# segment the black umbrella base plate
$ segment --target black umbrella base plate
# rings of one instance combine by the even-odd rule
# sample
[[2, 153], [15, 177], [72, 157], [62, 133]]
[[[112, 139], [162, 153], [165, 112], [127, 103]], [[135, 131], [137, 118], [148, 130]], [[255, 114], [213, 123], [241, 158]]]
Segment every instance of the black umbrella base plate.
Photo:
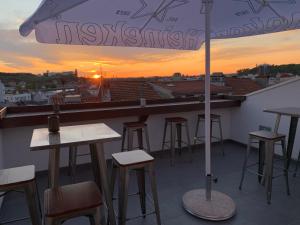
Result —
[[214, 221], [219, 221], [226, 220], [234, 216], [236, 211], [236, 206], [233, 200], [228, 196], [222, 193], [215, 191], [211, 192], [211, 201], [206, 200], [206, 189], [195, 189], [197, 190], [192, 190], [184, 194], [182, 200], [184, 209], [191, 214], [199, 218]]

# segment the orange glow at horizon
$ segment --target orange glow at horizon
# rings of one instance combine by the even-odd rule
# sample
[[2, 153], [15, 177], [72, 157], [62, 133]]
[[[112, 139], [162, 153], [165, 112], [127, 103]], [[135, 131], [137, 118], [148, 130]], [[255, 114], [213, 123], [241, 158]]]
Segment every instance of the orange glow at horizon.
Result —
[[[19, 49], [17, 50], [6, 50], [9, 48], [0, 48], [0, 72], [26, 72], [38, 74], [48, 71], [73, 71], [77, 69], [80, 76], [84, 76], [99, 79], [97, 75], [101, 74], [105, 77], [128, 77], [167, 76], [177, 72], [188, 75], [195, 75], [204, 74], [205, 63], [204, 60], [204, 45], [200, 50], [196, 51], [165, 50], [157, 49], [145, 49], [113, 47], [74, 46], [52, 45], [40, 44], [18, 36], [17, 31], [13, 33], [5, 33], [0, 42], [7, 46], [11, 42], [13, 43], [11, 49]], [[244, 68], [251, 68], [263, 63], [272, 64], [283, 64], [300, 63], [300, 31], [291, 31], [281, 33], [242, 38], [223, 40], [213, 40], [211, 48], [211, 71], [215, 72], [234, 73], [238, 70]], [[101, 72], [94, 68], [101, 67]], [[15, 42], [19, 44], [15, 48]]]

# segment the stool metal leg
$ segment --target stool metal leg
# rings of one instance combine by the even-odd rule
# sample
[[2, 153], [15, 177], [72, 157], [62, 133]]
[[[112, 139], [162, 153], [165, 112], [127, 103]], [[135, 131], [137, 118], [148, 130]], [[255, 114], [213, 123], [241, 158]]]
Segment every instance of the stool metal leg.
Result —
[[70, 146], [69, 151], [69, 160], [70, 158], [69, 165], [69, 173], [71, 177], [72, 182], [74, 183], [75, 181], [76, 168], [77, 158], [77, 147], [73, 146]]
[[196, 145], [197, 141], [198, 134], [199, 130], [200, 119], [198, 115], [196, 126], [194, 138], [194, 145]]
[[57, 220], [54, 219], [50, 217], [46, 217], [44, 220], [44, 224], [47, 225], [60, 225], [61, 223]]
[[298, 159], [297, 157], [296, 166], [295, 168], [294, 175], [292, 176], [296, 177], [297, 175], [298, 168], [300, 161], [300, 151], [299, 149]]
[[29, 210], [31, 219], [33, 225], [41, 225], [41, 216], [40, 218], [38, 211], [39, 211], [38, 208], [36, 201], [36, 193], [35, 187], [36, 189], [35, 184], [34, 182], [30, 182], [25, 188], [25, 193]]
[[191, 159], [192, 161], [192, 150], [190, 137], [189, 130], [188, 122], [185, 122], [185, 126], [187, 139], [188, 146], [186, 147], [188, 147]]
[[272, 189], [273, 171], [273, 164], [274, 146], [274, 142], [271, 141], [267, 141], [266, 144], [266, 149], [265, 153], [266, 157], [265, 170], [266, 182], [267, 200], [268, 204], [270, 204], [271, 200]]
[[146, 198], [145, 181], [145, 169], [143, 168], [136, 170], [137, 181], [139, 190], [139, 196], [140, 200], [141, 210], [142, 213], [144, 218], [145, 218], [146, 210]]
[[133, 150], [133, 130], [130, 128], [128, 128], [127, 142], [128, 148], [127, 146], [127, 151], [129, 151]]
[[170, 139], [171, 155], [171, 166], [175, 165], [174, 164], [175, 158], [175, 145], [176, 133], [174, 123], [170, 123], [171, 130], [170, 131]]
[[114, 192], [115, 185], [117, 173], [118, 170], [115, 164], [112, 162], [111, 178], [110, 183], [111, 197], [113, 200]]
[[286, 145], [286, 144], [285, 140], [283, 140], [281, 141], [282, 145], [282, 152], [284, 160], [284, 173], [286, 184], [287, 191], [287, 195], [290, 195], [289, 180], [288, 176], [287, 163]]
[[181, 155], [182, 151], [182, 125], [181, 123], [177, 123], [176, 125], [177, 139], [177, 143], [179, 150], [179, 155]]
[[150, 154], [151, 151], [150, 146], [149, 136], [148, 127], [147, 126], [143, 129], [145, 129], [145, 136], [147, 148], [147, 152]]
[[125, 144], [126, 132], [126, 128], [124, 125], [123, 129], [122, 138], [121, 151], [123, 152], [125, 149]]
[[[118, 170], [117, 166], [114, 163], [112, 159], [111, 168], [111, 173], [110, 182], [111, 198], [113, 202], [114, 199], [114, 193], [116, 178]], [[102, 206], [101, 208], [101, 216], [102, 214], [101, 221], [102, 221], [101, 225], [103, 224], [104, 225], [105, 223], [105, 218], [103, 218], [105, 214]], [[106, 224], [109, 225], [109, 216], [107, 216], [106, 220]]]
[[251, 144], [251, 137], [249, 137], [248, 142], [246, 153], [243, 166], [241, 179], [240, 182], [239, 188], [241, 191], [243, 183], [246, 170], [248, 162], [248, 158], [250, 154]]
[[153, 167], [153, 163], [152, 163], [150, 164], [149, 165], [149, 173], [151, 185], [152, 195], [154, 203], [155, 210], [157, 222], [157, 225], [161, 225], [160, 213], [158, 199], [157, 188], [156, 183], [155, 172]]
[[34, 185], [34, 193], [36, 193], [36, 199], [38, 206], [41, 220], [42, 222], [43, 212], [42, 214], [41, 203], [39, 193], [38, 185], [36, 180], [35, 178]]
[[97, 207], [94, 214], [89, 216], [90, 225], [100, 225], [100, 224], [102, 225], [101, 220], [101, 218], [100, 207]]
[[137, 136], [139, 149], [144, 149], [143, 142], [143, 130], [144, 129], [140, 128], [136, 130], [137, 132]]
[[[263, 141], [259, 141], [259, 152], [258, 167], [258, 174], [262, 174], [263, 173], [263, 169], [265, 161], [265, 143]], [[259, 183], [262, 183], [262, 176], [260, 175], [258, 175], [258, 179]]]
[[118, 222], [119, 220], [119, 225], [125, 225], [126, 223], [127, 210], [128, 192], [128, 186], [129, 178], [128, 169], [123, 167], [120, 167], [120, 173], [119, 171], [120, 176], [119, 189], [119, 217]]
[[168, 123], [165, 121], [163, 135], [162, 148], [162, 152], [164, 150], [166, 135]]
[[224, 144], [223, 139], [223, 135], [222, 126], [221, 119], [219, 119], [218, 124], [219, 122], [219, 126], [220, 138], [222, 151], [223, 157], [225, 155]]

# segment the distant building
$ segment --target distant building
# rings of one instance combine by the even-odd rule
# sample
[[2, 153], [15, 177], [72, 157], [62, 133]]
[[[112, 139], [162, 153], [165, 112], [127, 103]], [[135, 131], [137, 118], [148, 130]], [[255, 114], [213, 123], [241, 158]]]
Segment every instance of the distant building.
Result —
[[[205, 91], [205, 82], [201, 80], [197, 80], [195, 81], [176, 81], [168, 82], [170, 81], [164, 82], [155, 82], [151, 83], [152, 86], [155, 91], [163, 98], [180, 98], [193, 97], [197, 97], [203, 95]], [[211, 84], [211, 91], [212, 95], [226, 94], [230, 94], [233, 90], [229, 87], [222, 86]]]
[[0, 81], [0, 103], [3, 103], [5, 100], [5, 88], [4, 84]]
[[214, 72], [216, 73], [212, 73], [211, 76], [211, 83], [218, 86], [224, 86], [224, 82], [225, 76], [223, 73], [224, 72]]
[[76, 76], [76, 78], [78, 74], [76, 73], [78, 73], [76, 69], [75, 71], [67, 71], [59, 72], [55, 72], [45, 71], [47, 72], [43, 73], [43, 76], [49, 77], [58, 76]]
[[16, 87], [6, 86], [5, 87], [5, 93], [8, 94], [14, 93], [16, 91]]
[[18, 94], [5, 94], [5, 95], [4, 99], [9, 102], [14, 103], [28, 102], [32, 100], [32, 97], [30, 93], [22, 93]]
[[174, 81], [178, 80], [182, 80], [184, 76], [180, 73], [178, 72], [177, 72], [173, 74], [172, 79], [172, 80], [176, 80]]
[[45, 92], [39, 91], [37, 92], [32, 94], [32, 101], [38, 103], [45, 103], [43, 102], [47, 103], [49, 101], [49, 97]]

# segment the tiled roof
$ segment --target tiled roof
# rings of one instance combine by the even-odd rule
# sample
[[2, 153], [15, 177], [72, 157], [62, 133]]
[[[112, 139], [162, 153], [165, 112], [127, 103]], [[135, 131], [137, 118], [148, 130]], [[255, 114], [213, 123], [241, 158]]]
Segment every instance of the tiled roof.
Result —
[[247, 78], [241, 78], [225, 77], [225, 85], [232, 88], [232, 93], [235, 95], [243, 95], [248, 94], [255, 91], [262, 89], [263, 87], [259, 85], [259, 84], [252, 80]]
[[[109, 81], [109, 85], [111, 97], [111, 101], [133, 101], [137, 100], [141, 97], [148, 99], [160, 99], [160, 97], [152, 87], [147, 83], [143, 81], [121, 81], [111, 80], [113, 81]], [[143, 96], [140, 95], [143, 93]]]
[[[196, 80], [192, 81], [178, 81], [158, 82], [153, 83], [171, 91], [173, 96], [175, 97], [185, 95], [191, 95], [204, 94], [205, 90], [205, 81]], [[214, 85], [212, 83], [211, 88], [211, 92], [212, 94], [225, 93], [229, 93], [231, 92], [231, 88], [229, 87]]]
[[56, 94], [51, 96], [50, 99], [50, 103], [54, 105], [55, 104], [59, 105], [64, 104], [64, 97], [62, 93], [58, 93]]

